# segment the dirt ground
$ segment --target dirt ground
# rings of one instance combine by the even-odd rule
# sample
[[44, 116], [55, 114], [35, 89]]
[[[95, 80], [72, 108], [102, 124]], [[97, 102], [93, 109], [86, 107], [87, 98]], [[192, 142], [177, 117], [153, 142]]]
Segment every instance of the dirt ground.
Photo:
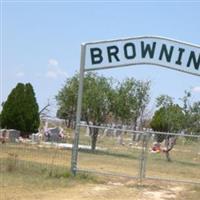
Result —
[[68, 180], [64, 178], [62, 179], [51, 178], [43, 181], [39, 178], [27, 180], [26, 177], [23, 178], [11, 176], [15, 178], [9, 179], [3, 182], [7, 184], [2, 185], [1, 190], [0, 200], [96, 200], [94, 199], [103, 200], [124, 200], [122, 199], [131, 200], [174, 200], [198, 200], [200, 196], [200, 186], [194, 186], [175, 184], [169, 184], [157, 182], [146, 182], [142, 184], [139, 183], [134, 180], [122, 180], [106, 178], [103, 182], [96, 182], [85, 180], [74, 180], [72, 179]]

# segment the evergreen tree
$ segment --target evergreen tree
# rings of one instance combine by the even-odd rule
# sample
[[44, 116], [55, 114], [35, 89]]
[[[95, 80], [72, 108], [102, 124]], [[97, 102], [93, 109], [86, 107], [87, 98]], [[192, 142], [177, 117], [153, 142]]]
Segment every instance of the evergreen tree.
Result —
[[37, 103], [34, 91], [32, 85], [29, 83], [28, 82], [25, 86], [25, 95], [24, 106], [25, 113], [24, 111], [25, 127], [25, 131], [29, 133], [32, 132], [37, 132], [40, 123], [39, 114], [39, 107]]
[[22, 136], [27, 136], [31, 133], [33, 132], [37, 132], [37, 130], [39, 126], [39, 110], [34, 91], [32, 86], [29, 82], [28, 84], [18, 83], [16, 87], [12, 90], [3, 106], [3, 109], [1, 115], [1, 126], [2, 128], [15, 129], [20, 130]]

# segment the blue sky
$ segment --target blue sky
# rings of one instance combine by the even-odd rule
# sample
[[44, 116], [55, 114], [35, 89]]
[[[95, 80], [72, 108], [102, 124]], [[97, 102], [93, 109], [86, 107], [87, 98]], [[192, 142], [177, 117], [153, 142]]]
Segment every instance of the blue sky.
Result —
[[[56, 1], [52, 2], [48, 1], [11, 1], [7, 0], [2, 2], [2, 45], [2, 74], [1, 101], [5, 101], [12, 88], [19, 82], [31, 82], [35, 90], [38, 103], [42, 107], [46, 104], [49, 98], [55, 110], [55, 96], [64, 84], [67, 77], [73, 76], [76, 71], [79, 71], [80, 53], [80, 44], [85, 42], [108, 39], [114, 39], [147, 35], [160, 36], [171, 38], [200, 45], [200, 28], [199, 24], [200, 14], [200, 1], [180, 1], [176, 2], [172, 1], [112, 1], [91, 2], [87, 1]], [[132, 77], [142, 80], [152, 80], [151, 91], [152, 100], [151, 104], [152, 108], [155, 97], [161, 94], [167, 94], [173, 97], [177, 100], [184, 95], [184, 89], [191, 89], [193, 92], [193, 100], [200, 100], [200, 78], [192, 75], [186, 74], [155, 66], [134, 66], [130, 67], [111, 69], [97, 72], [109, 77], [112, 76], [118, 80], [122, 80], [127, 77]]]

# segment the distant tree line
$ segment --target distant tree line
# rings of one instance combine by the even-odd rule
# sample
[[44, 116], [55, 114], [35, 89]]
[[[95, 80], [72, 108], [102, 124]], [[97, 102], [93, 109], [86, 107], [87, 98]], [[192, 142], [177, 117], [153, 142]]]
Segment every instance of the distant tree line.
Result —
[[[138, 129], [141, 130], [145, 127], [151, 128], [155, 131], [166, 132], [184, 132], [188, 134], [196, 134], [200, 135], [200, 101], [192, 102], [191, 97], [191, 92], [185, 90], [185, 94], [181, 99], [181, 105], [175, 103], [172, 97], [165, 95], [159, 96], [156, 100], [156, 109], [152, 117], [146, 116], [148, 104], [150, 100], [150, 81], [140, 81], [133, 78], [127, 78], [120, 82], [113, 79], [98, 75], [97, 73], [86, 73], [84, 79], [84, 88], [82, 104], [82, 111], [81, 120], [86, 122], [88, 124], [98, 125], [107, 124], [128, 125], [134, 130]], [[39, 114], [40, 114], [33, 87], [30, 83], [24, 84], [19, 82], [16, 87], [12, 90], [7, 99], [2, 105], [2, 111], [0, 114], [0, 127], [2, 128], [15, 129], [20, 130], [23, 137], [26, 137], [32, 133], [37, 132], [40, 124]], [[74, 128], [76, 115], [77, 100], [78, 96], [79, 74], [75, 74], [74, 76], [67, 79], [64, 85], [58, 93], [56, 97], [58, 106], [57, 117], [65, 119], [69, 128]], [[98, 128], [89, 128], [92, 143], [91, 147], [95, 151], [98, 135]]]
[[[108, 124], [112, 123], [131, 126], [134, 131], [136, 127], [141, 130], [145, 126], [147, 126], [155, 131], [168, 132], [175, 132], [175, 133], [184, 131], [185, 133], [194, 134], [200, 134], [200, 101], [198, 102], [191, 103], [191, 93], [186, 91], [185, 95], [182, 99], [182, 106], [174, 103], [173, 98], [167, 95], [161, 95], [156, 100], [156, 111], [150, 119], [145, 119], [145, 112], [150, 99], [150, 81], [139, 81], [132, 78], [127, 78], [121, 82], [115, 80], [111, 78], [107, 78], [94, 73], [86, 73], [84, 79], [84, 89], [82, 102], [82, 111], [81, 120], [85, 121], [88, 124], [99, 125], [108, 123]], [[60, 118], [66, 119], [68, 127], [72, 127], [75, 121], [79, 78], [79, 74], [76, 74], [72, 77], [67, 79], [65, 84], [56, 97], [58, 107], [57, 116]], [[95, 151], [98, 134], [98, 129], [90, 128], [90, 132], [92, 143], [92, 149]], [[145, 120], [146, 121], [150, 122], [146, 125]]]

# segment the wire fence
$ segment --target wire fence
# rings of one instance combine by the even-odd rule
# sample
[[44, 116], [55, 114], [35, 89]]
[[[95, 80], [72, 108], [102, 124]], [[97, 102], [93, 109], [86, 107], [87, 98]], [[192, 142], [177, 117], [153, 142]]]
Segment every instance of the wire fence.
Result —
[[[172, 181], [177, 181], [189, 183], [195, 183], [200, 184], [200, 135], [192, 135], [169, 133], [165, 133], [146, 131], [134, 131], [129, 129], [130, 127], [117, 128], [81, 125], [80, 130], [77, 171], [88, 172], [107, 175], [138, 179], [139, 180], [150, 179]], [[35, 174], [44, 174], [52, 176], [56, 176], [69, 172], [71, 157], [71, 152], [73, 137], [72, 133], [69, 139], [58, 142], [55, 140], [42, 141], [38, 142], [7, 142], [0, 145], [0, 171], [1, 177], [0, 184], [3, 189], [5, 180], [10, 174], [17, 173]], [[96, 139], [95, 149], [92, 149], [92, 144], [94, 148], [93, 134], [95, 129], [99, 130]]]
[[[85, 171], [90, 171], [115, 175], [126, 176], [130, 176], [136, 179], [139, 175], [139, 171], [138, 171], [140, 163], [139, 161], [142, 147], [142, 145], [139, 141], [133, 144], [132, 139], [133, 135], [128, 131], [125, 132], [121, 129], [115, 129], [107, 127], [87, 126], [81, 126], [80, 132], [79, 143], [82, 147], [87, 147], [87, 149], [79, 149], [78, 166], [78, 170], [82, 171], [87, 170]], [[90, 135], [90, 129], [94, 129], [94, 128], [98, 129], [98, 138], [97, 138], [95, 151], [91, 150], [92, 142], [92, 135]]]
[[16, 194], [16, 199], [21, 199], [17, 196], [23, 193], [24, 187], [27, 188], [30, 183], [34, 188], [38, 181], [42, 183], [48, 182], [50, 178], [54, 179], [55, 178], [66, 177], [70, 175], [69, 167], [69, 161], [71, 157], [71, 148], [64, 148], [59, 146], [60, 143], [54, 142], [56, 141], [48, 142], [34, 143], [25, 141], [25, 143], [7, 142], [5, 144], [0, 143], [0, 199], [4, 200], [13, 199], [12, 194]]
[[30, 173], [39, 173], [46, 174], [52, 176], [56, 174], [65, 172], [67, 167], [69, 169], [69, 162], [71, 155], [71, 148], [64, 148], [54, 141], [55, 142], [42, 142], [38, 144], [34, 143], [13, 143], [7, 142], [3, 144], [0, 144], [0, 173], [5, 176], [8, 173], [23, 172]]
[[[182, 182], [189, 183], [195, 183], [200, 184], [200, 135], [194, 135], [171, 133], [167, 133], [148, 131], [138, 131], [128, 130], [126, 126], [122, 129], [118, 128], [80, 125], [80, 135], [79, 144], [88, 148], [86, 149], [79, 149], [78, 166], [78, 171], [83, 171], [108, 175], [128, 177], [131, 178], [136, 178], [142, 180], [146, 178], [150, 179]], [[91, 149], [93, 141], [93, 129], [98, 129], [98, 136], [95, 151]]]
[[[161, 179], [169, 181], [176, 181], [185, 182], [200, 183], [200, 136], [196, 135], [179, 134], [163, 133], [155, 133], [150, 137], [148, 142], [149, 146], [153, 147], [156, 153], [148, 153], [148, 156], [146, 168], [146, 177], [148, 178], [161, 180]], [[161, 144], [165, 147], [163, 148], [159, 145]]]

